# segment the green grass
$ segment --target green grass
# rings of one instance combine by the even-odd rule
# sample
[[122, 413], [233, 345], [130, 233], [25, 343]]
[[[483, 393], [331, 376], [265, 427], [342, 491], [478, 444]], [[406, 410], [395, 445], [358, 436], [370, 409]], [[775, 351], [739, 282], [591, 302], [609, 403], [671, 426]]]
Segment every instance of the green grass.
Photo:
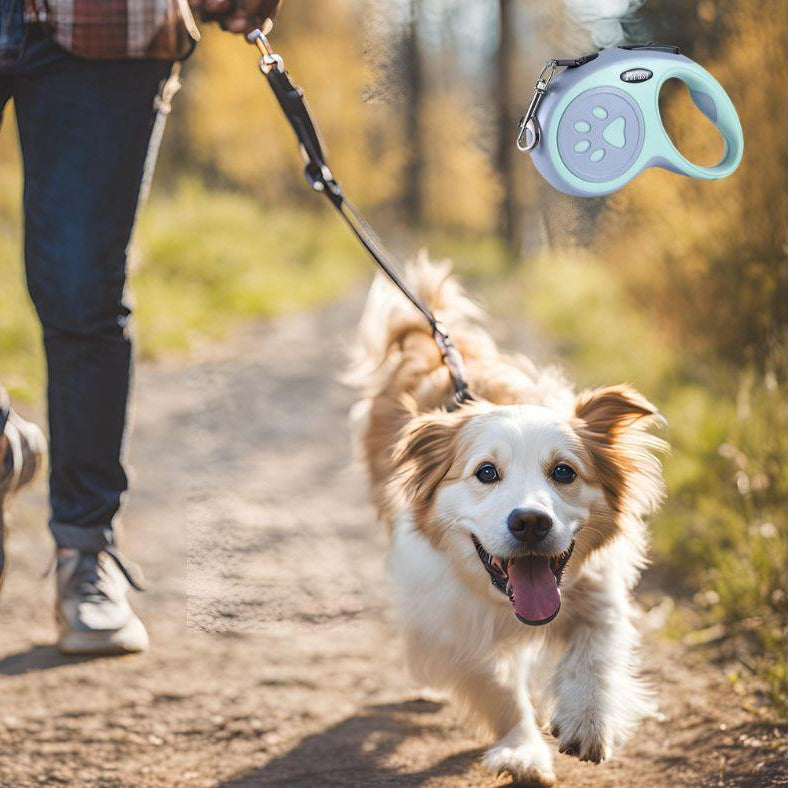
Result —
[[[240, 320], [258, 317], [269, 317], [297, 309], [313, 307], [340, 295], [370, 269], [348, 231], [328, 209], [314, 214], [287, 208], [270, 208], [236, 193], [209, 191], [197, 181], [181, 181], [173, 193], [155, 196], [143, 211], [137, 228], [131, 259], [131, 293], [134, 305], [134, 328], [139, 356], [154, 358], [170, 352], [188, 351], [201, 341], [224, 338]], [[44, 375], [39, 328], [24, 286], [21, 258], [21, 231], [19, 211], [14, 199], [0, 206], [0, 289], [3, 307], [0, 311], [0, 377], [15, 399], [38, 400]]]
[[28, 302], [21, 269], [19, 243], [4, 233], [0, 237], [0, 292], [2, 296], [2, 307], [0, 311], [0, 379], [13, 397], [31, 401], [37, 397], [43, 378], [43, 367], [40, 332], [32, 307]]
[[140, 264], [131, 277], [136, 304], [136, 327], [140, 352], [145, 357], [154, 357], [165, 351], [189, 349], [197, 339], [224, 337], [231, 326], [244, 318], [268, 317], [297, 309], [313, 307], [338, 296], [369, 270], [352, 237], [332, 213], [325, 211], [314, 214], [288, 208], [270, 208], [239, 194], [208, 191], [196, 181], [183, 181], [173, 195], [153, 201], [144, 211], [138, 230]]
[[0, 155], [0, 268], [0, 379], [14, 397], [30, 401], [38, 398], [44, 376], [40, 330], [32, 307], [27, 296], [22, 265], [21, 175], [14, 149], [15, 139], [4, 127]]
[[675, 585], [672, 589], [693, 613], [675, 632], [686, 634], [687, 626], [721, 625], [737, 645], [730, 650], [749, 664], [777, 707], [786, 702], [786, 503], [788, 496], [784, 466], [786, 451], [785, 383], [780, 381], [783, 360], [775, 357], [772, 371], [735, 370], [706, 359], [687, 359], [681, 347], [671, 346], [654, 321], [631, 304], [612, 270], [590, 257], [556, 255], [532, 261], [520, 274], [517, 288], [528, 314], [554, 339], [580, 385], [592, 386], [626, 381], [634, 385], [659, 406], [669, 423], [664, 436], [671, 443], [671, 454], [664, 461], [669, 498], [652, 526], [654, 562]]

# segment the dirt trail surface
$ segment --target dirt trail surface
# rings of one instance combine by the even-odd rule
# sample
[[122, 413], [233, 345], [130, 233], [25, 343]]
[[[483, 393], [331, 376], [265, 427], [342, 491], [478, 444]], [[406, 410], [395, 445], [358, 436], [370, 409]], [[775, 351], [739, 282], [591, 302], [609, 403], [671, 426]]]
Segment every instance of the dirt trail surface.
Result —
[[[197, 360], [142, 366], [137, 370], [135, 427], [131, 455], [133, 492], [125, 515], [124, 550], [145, 567], [150, 589], [133, 600], [152, 632], [152, 650], [147, 655], [97, 659], [63, 658], [52, 647], [52, 578], [41, 578], [51, 552], [46, 532], [43, 484], [17, 502], [9, 552], [10, 569], [0, 606], [0, 786], [54, 785], [103, 786], [488, 786], [501, 784], [477, 766], [486, 741], [460, 720], [450, 704], [423, 696], [402, 668], [399, 640], [388, 623], [383, 536], [373, 523], [362, 474], [351, 458], [345, 417], [353, 396], [333, 380], [361, 304], [355, 299], [312, 314], [293, 315], [254, 328]], [[558, 780], [570, 786], [780, 785], [787, 779], [775, 729], [752, 721], [720, 668], [653, 633], [647, 634], [646, 662], [659, 692], [665, 719], [648, 721], [615, 760], [598, 768], [558, 755]]]

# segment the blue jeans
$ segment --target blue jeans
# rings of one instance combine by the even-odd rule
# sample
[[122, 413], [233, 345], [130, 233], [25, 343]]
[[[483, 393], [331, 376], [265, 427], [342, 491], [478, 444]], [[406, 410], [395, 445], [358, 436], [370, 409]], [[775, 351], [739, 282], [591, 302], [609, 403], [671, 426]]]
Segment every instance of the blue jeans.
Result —
[[121, 460], [130, 376], [131, 346], [128, 331], [130, 309], [124, 297], [127, 246], [131, 235], [146, 152], [154, 119], [153, 105], [161, 80], [167, 77], [171, 63], [152, 60], [90, 61], [73, 56], [49, 40], [37, 26], [24, 26], [21, 14], [22, 0], [0, 0], [0, 112], [10, 97], [14, 99], [24, 166], [25, 260], [28, 288], [42, 325], [48, 373], [48, 408], [50, 432], [50, 473], [51, 529], [58, 546], [96, 551], [113, 542], [113, 521], [128, 483]]

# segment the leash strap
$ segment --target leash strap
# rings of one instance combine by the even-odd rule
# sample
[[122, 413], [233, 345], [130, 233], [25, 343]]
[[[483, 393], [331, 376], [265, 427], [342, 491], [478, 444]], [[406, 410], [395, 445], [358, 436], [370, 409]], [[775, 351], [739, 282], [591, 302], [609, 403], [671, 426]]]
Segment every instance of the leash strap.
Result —
[[450, 337], [446, 328], [423, 302], [409, 289], [397, 271], [379, 238], [355, 206], [344, 196], [341, 186], [333, 176], [327, 164], [322, 141], [305, 99], [303, 90], [290, 79], [281, 57], [273, 52], [265, 35], [261, 30], [256, 30], [248, 35], [249, 42], [256, 44], [262, 56], [258, 64], [296, 136], [305, 162], [305, 176], [312, 189], [325, 195], [378, 266], [429, 323], [433, 339], [440, 350], [442, 361], [447, 368], [454, 388], [454, 397], [458, 406], [473, 399], [465, 379], [463, 359]]

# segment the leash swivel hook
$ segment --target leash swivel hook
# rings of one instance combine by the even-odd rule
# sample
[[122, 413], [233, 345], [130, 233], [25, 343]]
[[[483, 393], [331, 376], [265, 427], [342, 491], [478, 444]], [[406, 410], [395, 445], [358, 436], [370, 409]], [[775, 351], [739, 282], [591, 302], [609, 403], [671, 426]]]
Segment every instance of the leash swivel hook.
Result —
[[516, 144], [519, 151], [528, 152], [537, 146], [541, 139], [541, 130], [535, 114], [545, 94], [558, 66], [558, 60], [550, 59], [544, 66], [534, 86], [534, 92], [527, 110], [519, 122]]
[[546, 62], [534, 86], [534, 92], [526, 112], [519, 121], [516, 145], [521, 152], [528, 152], [534, 149], [540, 143], [542, 134], [536, 115], [537, 110], [548, 89], [550, 83], [556, 74], [558, 68], [565, 68], [570, 69], [577, 68], [595, 59], [599, 53], [593, 53], [574, 59], [551, 59]]
[[260, 29], [255, 29], [247, 35], [247, 41], [256, 45], [261, 55], [259, 66], [262, 73], [266, 76], [274, 68], [281, 72], [284, 72], [284, 65], [282, 57], [273, 51], [268, 40], [267, 35], [271, 30], [273, 26], [272, 20], [266, 19], [262, 30]]

